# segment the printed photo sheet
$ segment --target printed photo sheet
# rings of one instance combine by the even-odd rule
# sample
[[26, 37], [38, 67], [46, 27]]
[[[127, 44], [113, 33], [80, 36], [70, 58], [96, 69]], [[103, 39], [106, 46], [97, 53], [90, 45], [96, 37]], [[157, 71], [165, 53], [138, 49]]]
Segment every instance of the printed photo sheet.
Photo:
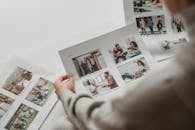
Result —
[[0, 83], [1, 87], [0, 88], [0, 130], [32, 130], [39, 129], [44, 122], [50, 112], [53, 108], [57, 101], [57, 97], [54, 91], [54, 86], [53, 81], [55, 76], [49, 75], [46, 73], [41, 73], [35, 70], [39, 70], [42, 68], [35, 67], [31, 64], [21, 59], [17, 58], [12, 58], [2, 70], [1, 74]]
[[60, 56], [64, 65], [66, 72], [73, 75], [76, 79], [76, 92], [86, 92], [93, 96], [97, 96], [106, 94], [115, 91], [119, 88], [126, 85], [130, 84], [134, 84], [138, 82], [142, 78], [150, 71], [155, 63], [149, 52], [146, 48], [145, 44], [142, 39], [138, 34], [136, 27], [135, 29], [135, 24], [131, 24], [119, 29], [109, 33], [87, 41], [79, 44], [75, 46], [59, 51]]

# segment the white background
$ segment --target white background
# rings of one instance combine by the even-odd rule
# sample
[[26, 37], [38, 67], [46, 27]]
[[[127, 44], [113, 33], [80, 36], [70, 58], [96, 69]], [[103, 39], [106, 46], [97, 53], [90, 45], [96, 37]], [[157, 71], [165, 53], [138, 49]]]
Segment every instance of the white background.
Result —
[[[81, 35], [86, 38], [82, 40], [88, 39], [94, 33], [99, 31], [103, 33], [109, 29], [115, 29], [115, 25], [104, 26], [104, 28], [100, 27], [104, 24], [113, 21], [117, 21], [120, 26], [124, 25], [124, 21], [123, 4], [122, 0], [81, 0], [83, 1], [75, 0], [1, 0], [0, 3], [0, 57], [1, 61], [6, 57], [11, 54], [18, 54], [22, 55], [33, 51], [46, 46], [49, 44], [57, 44], [63, 41], [65, 46], [72, 45], [64, 41], [70, 40], [81, 34]], [[100, 29], [96, 31], [96, 28], [100, 28]]]

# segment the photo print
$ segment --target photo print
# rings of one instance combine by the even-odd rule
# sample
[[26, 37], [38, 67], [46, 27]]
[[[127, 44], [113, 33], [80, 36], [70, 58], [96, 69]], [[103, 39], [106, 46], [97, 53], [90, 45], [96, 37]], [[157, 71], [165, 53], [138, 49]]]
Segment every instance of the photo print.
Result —
[[162, 11], [163, 9], [163, 5], [162, 0], [133, 0], [134, 11], [136, 14], [148, 12], [153, 12]]
[[165, 22], [165, 16], [163, 15], [157, 15], [159, 16], [154, 16], [142, 17], [136, 18], [136, 22], [138, 30], [141, 35], [147, 35], [162, 34], [166, 34], [167, 32]]
[[37, 111], [34, 109], [23, 104], [17, 109], [17, 110], [13, 117], [11, 119], [6, 126], [5, 129], [10, 130], [27, 130], [30, 125], [36, 116], [38, 112], [39, 111]]
[[43, 106], [49, 97], [52, 93], [54, 89], [54, 84], [51, 82], [45, 79], [41, 78], [40, 78], [37, 83], [32, 89], [28, 96], [26, 97], [26, 101], [27, 100], [37, 105], [42, 106]]
[[129, 62], [118, 67], [119, 73], [120, 71], [121, 76], [124, 81], [129, 82], [139, 78], [143, 76], [144, 76], [145, 73], [148, 72], [148, 71], [150, 68], [145, 58], [143, 57], [136, 59]]
[[5, 94], [0, 93], [0, 122], [2, 118], [9, 109], [14, 101], [14, 99], [10, 98], [9, 97], [4, 95]]
[[185, 31], [183, 19], [181, 15], [174, 15], [176, 16], [172, 16], [171, 25], [174, 33], [179, 33]]
[[111, 50], [109, 50], [109, 52], [111, 55], [113, 59], [114, 63], [118, 64], [119, 63], [123, 61], [125, 61], [134, 57], [142, 54], [142, 53], [135, 38], [136, 37], [130, 37], [125, 39], [124, 39], [121, 41], [115, 42], [113, 45], [113, 49]]
[[101, 50], [96, 50], [92, 51], [88, 53], [84, 54], [72, 59], [73, 61], [78, 74], [80, 77], [90, 74], [91, 74], [102, 69], [106, 67], [106, 65], [102, 55], [100, 51]]
[[187, 44], [187, 39], [185, 38], [180, 38], [176, 40], [169, 40], [171, 41], [167, 40], [166, 40], [159, 42], [162, 54], [167, 54], [172, 55], [176, 53], [176, 51], [178, 51], [181, 47], [183, 44]]
[[105, 73], [101, 73], [97, 75], [88, 77], [87, 79], [83, 81], [83, 85], [90, 95], [95, 96], [95, 95], [99, 95], [109, 92], [113, 89], [117, 87], [118, 87], [117, 83], [114, 78], [112, 74], [108, 71], [103, 72]]
[[17, 67], [6, 80], [3, 86], [4, 89], [8, 91], [17, 95], [19, 95], [24, 89], [26, 87], [29, 85], [30, 81], [32, 78], [32, 73], [29, 71], [19, 67]]

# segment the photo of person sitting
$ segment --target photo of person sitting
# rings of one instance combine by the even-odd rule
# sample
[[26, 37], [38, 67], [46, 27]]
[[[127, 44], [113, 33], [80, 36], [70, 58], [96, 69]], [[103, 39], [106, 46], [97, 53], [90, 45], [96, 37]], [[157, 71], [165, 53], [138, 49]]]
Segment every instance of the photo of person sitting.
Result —
[[129, 38], [123, 39], [123, 41], [121, 41], [121, 44], [117, 43], [118, 44], [114, 44], [114, 46], [113, 50], [110, 50], [109, 53], [112, 54], [113, 60], [116, 64], [119, 63], [120, 63], [134, 57], [142, 54], [142, 53], [139, 47], [137, 41], [136, 43], [135, 37], [130, 37], [132, 38], [127, 37]]
[[128, 51], [128, 57], [131, 58], [136, 56], [142, 54], [136, 42], [134, 41], [130, 41], [129, 45], [128, 43], [128, 49], [127, 47]]
[[83, 85], [87, 88], [88, 92], [93, 96], [100, 94], [101, 94], [107, 91], [108, 92], [112, 89], [117, 88], [115, 87], [119, 87], [118, 86], [113, 76], [107, 71], [106, 72], [99, 74], [98, 75], [88, 79], [84, 81], [83, 80]]
[[106, 65], [104, 61], [103, 57], [100, 51], [98, 50], [97, 50], [84, 54], [72, 59], [74, 63], [74, 64], [79, 76], [81, 77], [86, 75], [91, 74], [106, 67]]
[[123, 48], [117, 43], [113, 49], [113, 55], [115, 59], [115, 63], [119, 63], [119, 61], [121, 58], [124, 62], [126, 59], [127, 52], [124, 52]]
[[146, 73], [149, 69], [147, 62], [146, 64], [145, 58], [141, 58], [134, 61], [131, 61], [131, 62], [121, 66], [118, 68], [121, 74], [122, 79], [128, 82], [129, 81], [131, 81], [139, 78], [143, 76], [145, 72]]

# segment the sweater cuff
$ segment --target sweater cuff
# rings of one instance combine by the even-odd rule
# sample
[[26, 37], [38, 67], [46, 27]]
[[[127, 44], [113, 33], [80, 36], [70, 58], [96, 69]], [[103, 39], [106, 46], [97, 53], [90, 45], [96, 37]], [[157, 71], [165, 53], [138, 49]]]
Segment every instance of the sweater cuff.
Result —
[[67, 99], [69, 99], [75, 95], [73, 92], [67, 89], [66, 89], [61, 93], [60, 97], [59, 97], [62, 102], [66, 100]]

